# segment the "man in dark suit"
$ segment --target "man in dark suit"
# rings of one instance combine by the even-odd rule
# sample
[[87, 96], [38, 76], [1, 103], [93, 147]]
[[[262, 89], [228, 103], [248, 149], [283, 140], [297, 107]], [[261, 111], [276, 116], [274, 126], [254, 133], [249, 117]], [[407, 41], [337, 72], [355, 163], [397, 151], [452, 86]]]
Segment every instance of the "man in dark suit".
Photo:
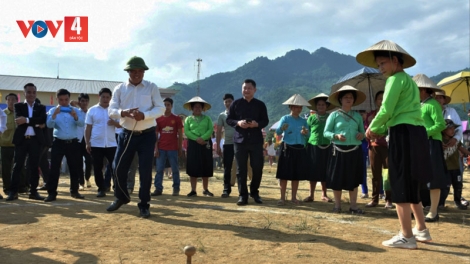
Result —
[[29, 169], [30, 189], [29, 199], [44, 200], [37, 192], [37, 188], [39, 180], [38, 164], [41, 145], [45, 145], [44, 134], [40, 127], [41, 125], [45, 124], [47, 116], [45, 106], [35, 103], [37, 89], [34, 84], [29, 83], [24, 86], [24, 91], [26, 99], [24, 103], [17, 103], [14, 105], [15, 111], [15, 120], [17, 127], [13, 136], [13, 143], [15, 146], [14, 163], [9, 194], [6, 200], [10, 201], [18, 199], [18, 189], [21, 171], [24, 165], [26, 157], [29, 155], [28, 164]]

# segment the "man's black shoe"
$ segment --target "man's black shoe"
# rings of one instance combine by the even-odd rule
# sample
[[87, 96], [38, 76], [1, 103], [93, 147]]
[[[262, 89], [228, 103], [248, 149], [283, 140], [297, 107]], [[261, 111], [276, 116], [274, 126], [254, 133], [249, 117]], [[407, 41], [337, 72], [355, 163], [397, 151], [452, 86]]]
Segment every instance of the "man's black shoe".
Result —
[[49, 194], [44, 200], [44, 202], [51, 202], [56, 200], [56, 196], [55, 195], [51, 195]]
[[123, 201], [119, 199], [116, 199], [116, 200], [112, 202], [110, 206], [105, 210], [109, 211], [113, 211], [117, 210], [123, 205], [129, 203], [124, 201]]
[[38, 194], [40, 193], [35, 192], [37, 193], [33, 193], [29, 194], [29, 199], [38, 200], [44, 200], [45, 198], [40, 195]]
[[12, 201], [18, 199], [18, 193], [10, 192], [7, 198], [6, 197], [6, 201]]
[[256, 197], [251, 197], [254, 199], [255, 203], [262, 204], [263, 203], [261, 197], [259, 196], [254, 196]]
[[75, 193], [71, 193], [71, 197], [78, 199], [85, 199], [85, 197], [78, 192], [73, 192]]
[[154, 190], [151, 194], [151, 196], [158, 196], [162, 195], [162, 191], [160, 190], [156, 190], [158, 189]]
[[248, 203], [247, 199], [244, 198], [240, 196], [237, 202], [237, 205], [244, 205], [248, 204]]
[[224, 190], [221, 196], [223, 198], [228, 198], [230, 195], [230, 193], [226, 190]]
[[148, 208], [140, 208], [140, 216], [143, 218], [148, 218], [150, 216], [150, 212]]
[[42, 186], [37, 188], [37, 190], [41, 190], [42, 191], [47, 190], [47, 189], [46, 185], [44, 185]]
[[106, 197], [106, 192], [104, 191], [98, 191], [98, 192], [96, 196], [97, 197]]

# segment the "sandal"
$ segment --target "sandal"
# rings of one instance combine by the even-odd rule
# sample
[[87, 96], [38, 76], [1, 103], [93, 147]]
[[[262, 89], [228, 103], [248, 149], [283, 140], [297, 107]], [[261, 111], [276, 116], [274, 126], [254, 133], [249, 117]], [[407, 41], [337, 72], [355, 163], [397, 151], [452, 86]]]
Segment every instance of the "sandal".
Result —
[[285, 201], [283, 200], [279, 200], [277, 203], [278, 206], [282, 206], [285, 205]]
[[465, 206], [469, 206], [470, 204], [466, 199], [462, 197], [461, 200], [461, 204]]
[[386, 209], [394, 209], [395, 207], [395, 205], [391, 204], [387, 204], [383, 207]]
[[334, 213], [338, 213], [339, 215], [342, 211], [341, 208], [338, 208], [334, 207], [332, 211]]
[[302, 201], [305, 202], [312, 202], [315, 200], [313, 198], [309, 196], [309, 197], [304, 198]]
[[364, 211], [363, 210], [358, 208], [356, 209], [349, 208], [349, 212], [352, 214], [358, 214], [356, 215], [362, 214], [360, 215], [364, 214]]
[[372, 201], [368, 203], [364, 206], [367, 207], [376, 207], [378, 204], [378, 202]]
[[296, 199], [292, 199], [294, 200], [291, 200], [291, 203], [296, 205], [300, 204], [300, 201]]
[[324, 196], [321, 198], [324, 202], [325, 201], [329, 203], [333, 202], [334, 201], [330, 198], [326, 196]]

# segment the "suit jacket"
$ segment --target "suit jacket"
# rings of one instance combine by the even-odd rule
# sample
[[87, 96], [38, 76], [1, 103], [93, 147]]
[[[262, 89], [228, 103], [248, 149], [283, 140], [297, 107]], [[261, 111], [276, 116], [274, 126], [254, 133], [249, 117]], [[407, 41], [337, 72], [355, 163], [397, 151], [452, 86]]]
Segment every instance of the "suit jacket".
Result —
[[45, 106], [40, 104], [34, 103], [32, 117], [29, 117], [28, 107], [27, 103], [17, 103], [14, 105], [15, 111], [15, 118], [21, 117], [21, 116], [29, 118], [29, 123], [25, 123], [21, 125], [18, 125], [15, 131], [13, 138], [13, 144], [17, 145], [21, 145], [25, 138], [25, 134], [28, 126], [32, 126], [33, 128], [39, 143], [43, 145], [46, 143], [44, 137], [44, 133], [42, 129], [35, 126], [37, 125], [46, 123], [47, 115]]

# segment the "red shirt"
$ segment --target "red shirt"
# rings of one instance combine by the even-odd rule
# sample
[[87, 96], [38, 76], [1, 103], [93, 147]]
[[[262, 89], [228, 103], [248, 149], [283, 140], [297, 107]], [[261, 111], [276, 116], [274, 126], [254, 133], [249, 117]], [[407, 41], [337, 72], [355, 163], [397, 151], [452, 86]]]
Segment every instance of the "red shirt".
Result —
[[167, 117], [163, 115], [156, 119], [157, 125], [157, 131], [160, 135], [159, 139], [158, 148], [164, 150], [178, 150], [178, 130], [183, 128], [182, 119], [176, 115], [172, 114]]

